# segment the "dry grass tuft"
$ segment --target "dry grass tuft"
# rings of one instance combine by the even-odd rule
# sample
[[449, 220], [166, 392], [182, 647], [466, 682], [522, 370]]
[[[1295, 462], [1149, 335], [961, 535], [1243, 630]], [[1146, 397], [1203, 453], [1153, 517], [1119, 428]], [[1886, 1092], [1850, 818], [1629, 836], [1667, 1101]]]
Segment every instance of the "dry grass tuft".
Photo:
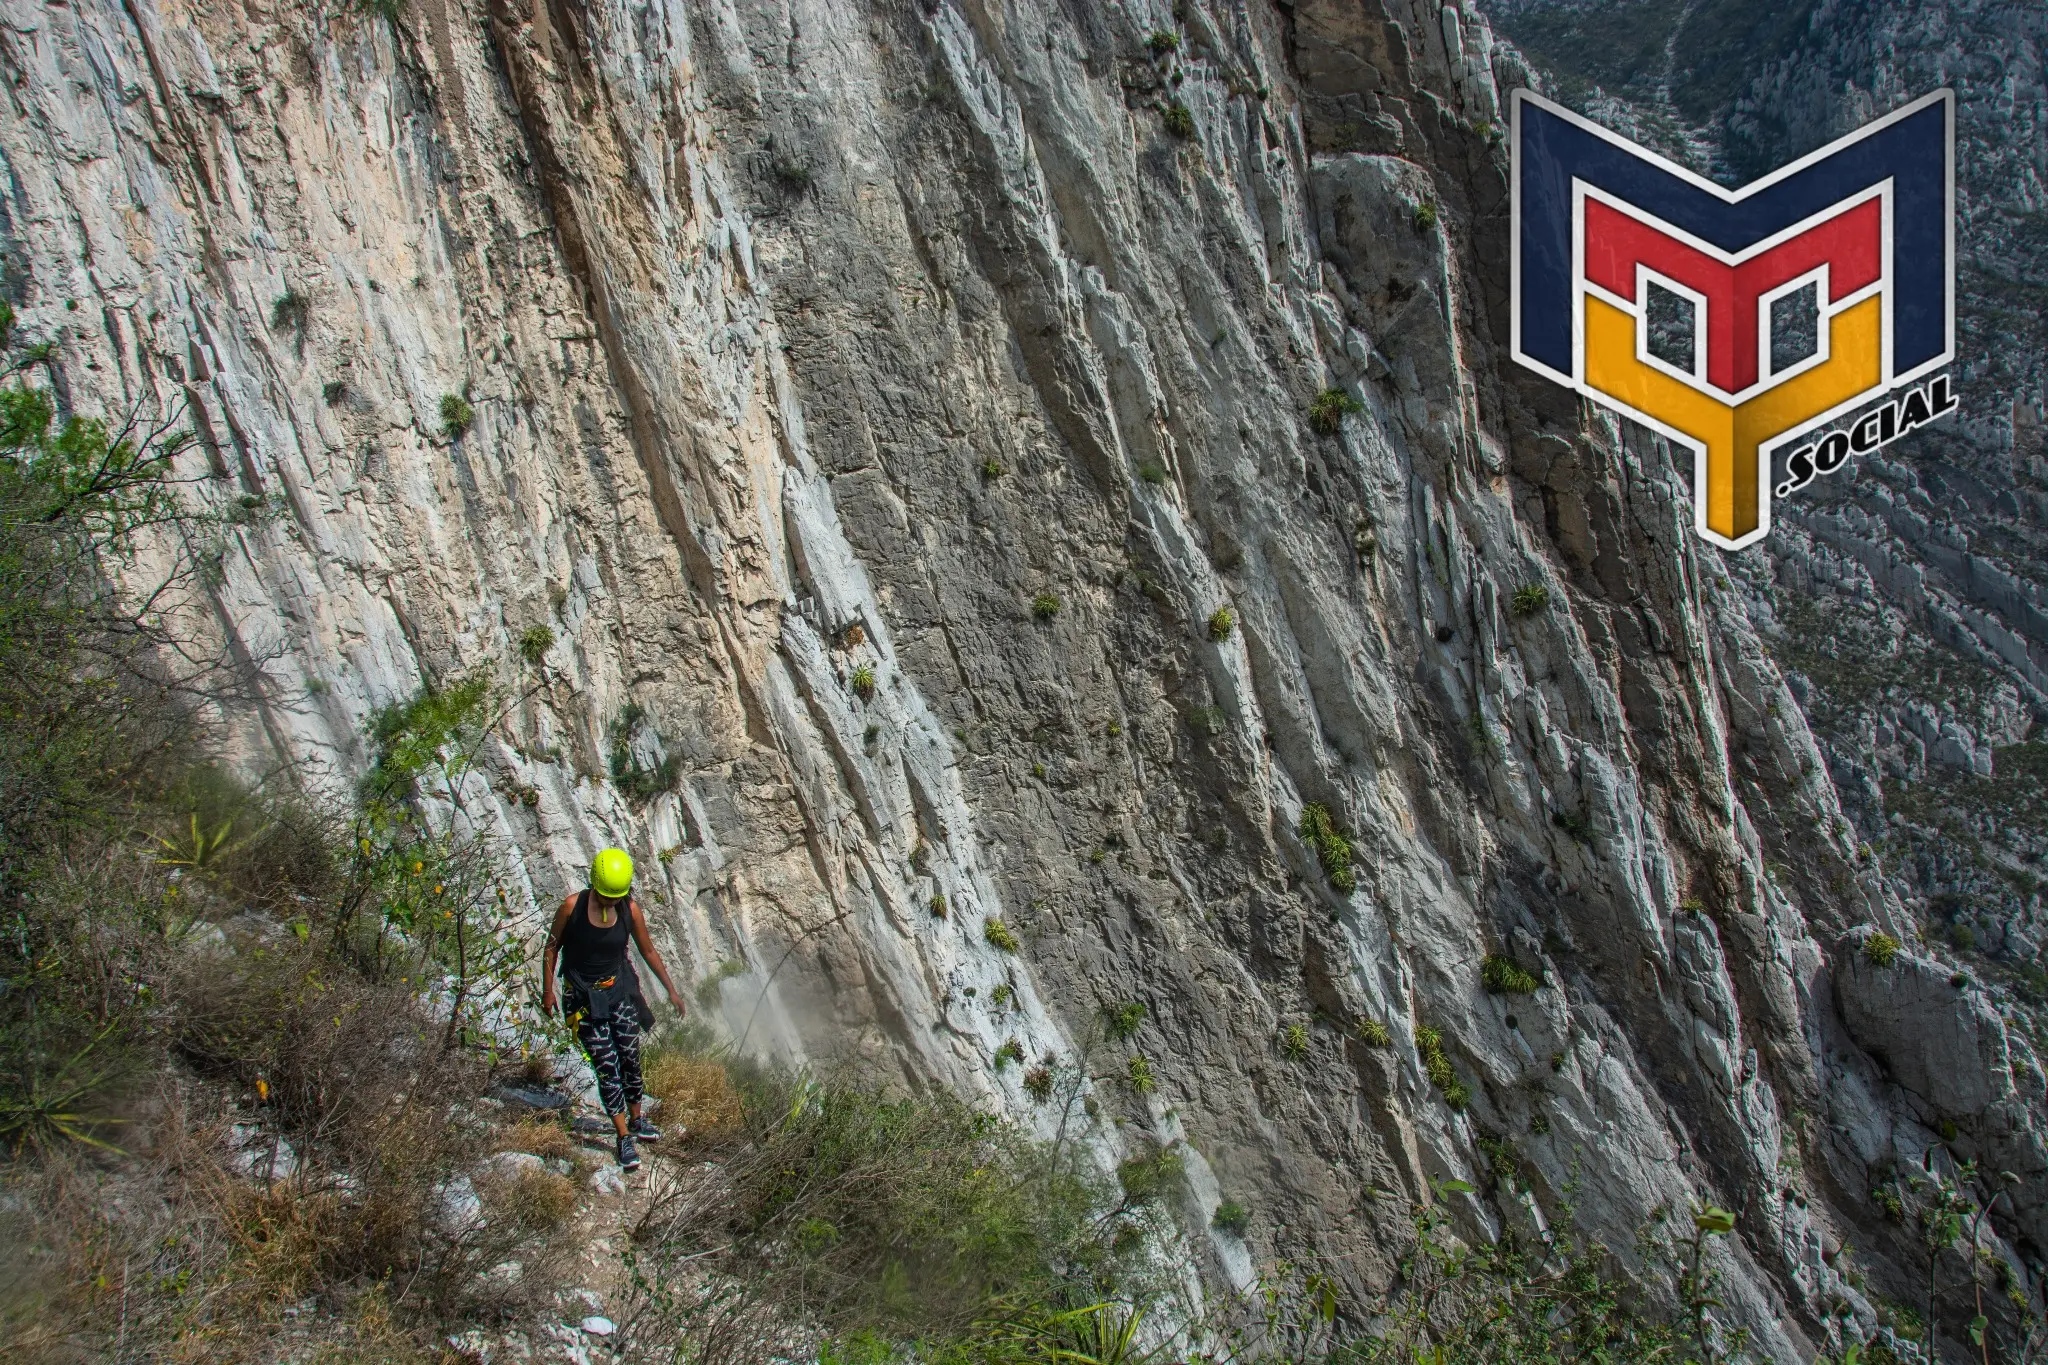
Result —
[[576, 1188], [568, 1178], [547, 1170], [527, 1169], [508, 1177], [480, 1182], [480, 1192], [494, 1215], [531, 1231], [548, 1231], [560, 1227], [576, 1208]]
[[320, 1283], [329, 1248], [339, 1229], [337, 1199], [331, 1194], [309, 1195], [285, 1185], [265, 1187], [223, 1182], [213, 1191], [215, 1211], [237, 1254], [237, 1269], [246, 1290], [269, 1302], [294, 1302]]
[[724, 1136], [737, 1132], [741, 1122], [741, 1102], [724, 1067], [712, 1062], [695, 1060], [673, 1053], [662, 1053], [650, 1059], [645, 1078], [647, 1092], [661, 1101], [660, 1118], [671, 1127], [709, 1136]]
[[531, 1118], [503, 1127], [498, 1135], [497, 1150], [523, 1152], [544, 1158], [574, 1159], [579, 1152], [572, 1136], [560, 1123], [544, 1118]]

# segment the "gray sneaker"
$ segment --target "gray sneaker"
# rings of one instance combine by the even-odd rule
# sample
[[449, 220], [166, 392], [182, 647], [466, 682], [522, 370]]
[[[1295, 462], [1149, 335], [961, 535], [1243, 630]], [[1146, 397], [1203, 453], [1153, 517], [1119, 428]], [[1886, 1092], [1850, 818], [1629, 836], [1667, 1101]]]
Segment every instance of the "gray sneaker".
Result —
[[652, 1142], [660, 1140], [663, 1132], [643, 1116], [631, 1121], [628, 1131], [631, 1136], [642, 1142]]
[[637, 1170], [641, 1164], [633, 1137], [630, 1133], [618, 1136], [616, 1150], [617, 1160], [622, 1170], [627, 1171]]

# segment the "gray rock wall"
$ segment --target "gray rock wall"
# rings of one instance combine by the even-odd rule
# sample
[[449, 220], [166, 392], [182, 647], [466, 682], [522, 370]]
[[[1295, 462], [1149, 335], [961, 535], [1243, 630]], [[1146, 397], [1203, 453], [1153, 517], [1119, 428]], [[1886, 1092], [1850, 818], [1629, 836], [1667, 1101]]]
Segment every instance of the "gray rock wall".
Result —
[[[1474, 10], [1407, 3], [1159, 6], [415, 0], [398, 23], [279, 4], [0, 0], [5, 255], [29, 336], [60, 341], [67, 395], [84, 410], [186, 403], [204, 438], [187, 471], [197, 500], [253, 512], [224, 533], [200, 609], [239, 653], [263, 703], [235, 716], [245, 761], [339, 793], [364, 766], [366, 717], [425, 684], [485, 670], [509, 702], [464, 807], [515, 851], [531, 926], [606, 842], [634, 851], [663, 934], [692, 978], [736, 958], [725, 1018], [756, 1047], [972, 1092], [1050, 1133], [1063, 1120], [995, 1056], [1009, 1038], [1094, 1094], [1070, 1115], [1102, 1158], [1183, 1142], [1192, 1172], [1180, 1233], [1207, 1284], [1243, 1283], [1266, 1255], [1322, 1255], [1353, 1293], [1385, 1285], [1433, 1178], [1477, 1176], [1480, 1138], [1512, 1142], [1524, 1186], [1460, 1201], [1469, 1232], [1554, 1210], [1569, 1180], [1586, 1226], [1623, 1248], [1653, 1212], [1708, 1199], [1738, 1211], [1726, 1315], [1784, 1361], [1870, 1318], [1817, 1249], [1858, 1217], [1854, 1171], [1919, 1142], [1916, 1113], [1842, 1038], [1823, 945], [1895, 910], [1849, 836], [1826, 765], [1752, 623], [1750, 582], [1697, 542], [1673, 461], [1504, 366], [1505, 196], [1491, 32]], [[636, 803], [610, 781], [610, 748], [630, 702], [636, 754], [679, 761], [678, 790]], [[1355, 890], [1339, 892], [1297, 830], [1307, 803], [1324, 805], [1356, 844]], [[1479, 982], [1489, 952], [1542, 975], [1533, 996], [1490, 996]], [[1101, 1007], [1136, 999], [1149, 1014], [1127, 1048], [1099, 1047]], [[1439, 1029], [1466, 1107], [1431, 1086], [1414, 1040]], [[1255, 1209], [1249, 1246], [1208, 1226], [1221, 1197]], [[557, 637], [538, 669], [519, 662], [517, 639], [538, 624]], [[1328, 389], [1357, 409], [1327, 432], [1309, 414]], [[1117, 1083], [1131, 1051], [1149, 1059], [1155, 1091]], [[467, 396], [474, 422], [446, 430], [443, 395]]]

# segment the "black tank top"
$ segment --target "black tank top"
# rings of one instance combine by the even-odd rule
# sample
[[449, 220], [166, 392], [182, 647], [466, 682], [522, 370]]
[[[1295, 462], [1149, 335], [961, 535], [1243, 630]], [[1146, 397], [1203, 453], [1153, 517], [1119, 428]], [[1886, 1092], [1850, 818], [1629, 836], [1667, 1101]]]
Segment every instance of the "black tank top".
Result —
[[590, 922], [589, 913], [594, 895], [586, 889], [580, 895], [562, 936], [561, 957], [565, 973], [578, 985], [589, 987], [621, 974], [633, 976], [627, 956], [631, 935], [631, 900], [619, 904], [615, 921], [610, 927], [601, 927]]

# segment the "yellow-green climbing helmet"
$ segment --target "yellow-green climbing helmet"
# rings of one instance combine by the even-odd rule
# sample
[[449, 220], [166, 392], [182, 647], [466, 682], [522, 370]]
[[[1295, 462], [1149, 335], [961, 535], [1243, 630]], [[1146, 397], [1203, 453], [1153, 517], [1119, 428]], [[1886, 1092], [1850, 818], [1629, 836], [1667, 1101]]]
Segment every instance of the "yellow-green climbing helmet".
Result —
[[633, 875], [633, 861], [625, 850], [613, 847], [600, 851], [593, 862], [591, 874], [591, 886], [599, 895], [609, 898], [622, 898], [630, 893]]

